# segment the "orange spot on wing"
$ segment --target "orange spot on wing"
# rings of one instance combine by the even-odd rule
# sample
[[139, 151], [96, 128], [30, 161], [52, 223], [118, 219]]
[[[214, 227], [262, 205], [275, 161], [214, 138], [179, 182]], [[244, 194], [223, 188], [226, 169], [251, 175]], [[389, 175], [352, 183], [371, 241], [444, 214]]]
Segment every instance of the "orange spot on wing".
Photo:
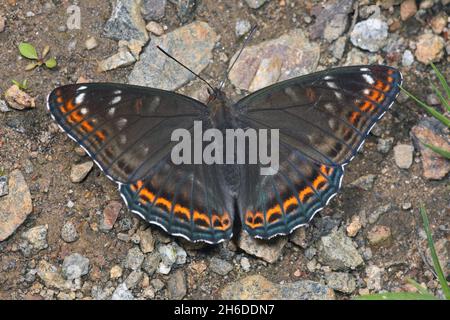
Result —
[[231, 223], [230, 220], [228, 212], [224, 211], [225, 212], [221, 215], [215, 214], [212, 215], [212, 222], [213, 228], [219, 230], [223, 231], [227, 230], [230, 226]]
[[325, 177], [320, 174], [314, 179], [313, 184], [314, 188], [317, 190], [322, 190], [326, 184], [327, 181]]
[[[194, 216], [193, 214], [194, 221], [199, 220], [204, 221], [207, 226], [209, 227], [211, 226], [211, 222], [209, 218], [206, 214], [198, 212], [199, 211], [194, 210]], [[205, 228], [206, 227], [197, 223], [197, 226]]]
[[[155, 196], [150, 190], [146, 188], [142, 188], [139, 192], [139, 196], [140, 196], [147, 199], [149, 202], [153, 202], [155, 198]], [[139, 180], [138, 182], [138, 187], [139, 185]], [[140, 188], [139, 186], [138, 188]]]
[[92, 132], [93, 131], [93, 127], [88, 121], [84, 120], [85, 121], [82, 121], [81, 125], [83, 128], [84, 129], [88, 132]]
[[106, 137], [103, 131], [97, 130], [95, 133], [96, 136], [102, 141], [103, 141], [107, 138]]
[[175, 204], [173, 212], [176, 213], [183, 214], [187, 219], [188, 220], [192, 219], [191, 218], [190, 210], [185, 207], [178, 204]]
[[[258, 211], [254, 213], [252, 211], [248, 210], [245, 215], [245, 223], [252, 229], [253, 229], [264, 226], [263, 225], [264, 219], [264, 217], [262, 213]], [[258, 219], [259, 221], [256, 220]]]
[[360, 104], [359, 109], [362, 111], [372, 111], [375, 107], [370, 101], [366, 101], [361, 105]]
[[314, 193], [311, 187], [309, 187], [309, 186], [305, 188], [299, 192], [299, 197], [302, 202], [304, 201], [305, 197], [309, 195]]
[[298, 206], [298, 201], [296, 197], [290, 197], [290, 198], [284, 201], [283, 204], [283, 208], [286, 214], [288, 211], [289, 207], [294, 206], [292, 205]]
[[361, 116], [362, 115], [358, 112], [352, 112], [350, 118], [349, 117], [350, 122], [354, 125], [356, 125], [358, 121]]
[[155, 205], [161, 205], [165, 207], [166, 207], [167, 211], [171, 211], [172, 205], [170, 201], [165, 198], [161, 197], [158, 197], [158, 198], [155, 203]]
[[[267, 221], [269, 221], [269, 223], [273, 223], [279, 220], [281, 216], [282, 214], [281, 206], [277, 204], [278, 205], [276, 205], [268, 210], [266, 214], [267, 218]], [[280, 217], [276, 218], [276, 216], [273, 221], [271, 218], [271, 217], [275, 215], [279, 215]]]

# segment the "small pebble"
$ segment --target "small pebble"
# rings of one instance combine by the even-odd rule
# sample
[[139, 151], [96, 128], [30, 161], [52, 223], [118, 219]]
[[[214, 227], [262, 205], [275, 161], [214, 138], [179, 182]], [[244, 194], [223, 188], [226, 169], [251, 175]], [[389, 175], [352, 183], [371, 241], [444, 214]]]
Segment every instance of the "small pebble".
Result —
[[233, 270], [233, 265], [232, 265], [226, 261], [215, 257], [211, 258], [211, 259], [209, 267], [210, 267], [212, 271], [218, 274], [223, 276], [227, 274]]
[[402, 57], [402, 65], [407, 67], [412, 65], [414, 62], [414, 56], [410, 50], [405, 50]]
[[404, 21], [410, 18], [415, 15], [417, 11], [417, 7], [416, 2], [415, 0], [406, 0], [402, 2], [400, 6], [400, 16], [403, 21]]
[[73, 223], [69, 221], [63, 225], [63, 226], [61, 230], [61, 237], [65, 242], [70, 243], [75, 242], [79, 237], [76, 229]]
[[246, 257], [242, 257], [240, 261], [240, 264], [242, 268], [245, 272], [249, 272], [251, 267], [249, 259]]
[[164, 34], [164, 28], [158, 23], [154, 21], [150, 21], [146, 26], [147, 31], [148, 31], [157, 36], [160, 36]]
[[8, 190], [8, 180], [7, 176], [0, 176], [0, 197], [7, 195], [9, 191]]
[[402, 209], [404, 210], [408, 210], [412, 208], [412, 206], [411, 202], [404, 202], [402, 205]]
[[411, 167], [413, 160], [413, 154], [414, 148], [410, 145], [403, 144], [399, 144], [394, 147], [394, 156], [395, 162], [399, 168], [404, 169], [408, 169]]
[[4, 31], [5, 30], [6, 20], [3, 16], [0, 16], [0, 33]]
[[141, 267], [145, 257], [143, 253], [136, 247], [132, 247], [128, 252], [125, 263], [125, 267], [130, 269], [133, 270], [139, 270]]
[[351, 223], [347, 226], [346, 230], [349, 237], [355, 237], [359, 231], [362, 227], [361, 220], [360, 222], [360, 218], [358, 215], [354, 215], [352, 218]]
[[378, 140], [377, 147], [377, 151], [383, 154], [387, 154], [391, 150], [394, 140], [394, 138], [390, 138], [382, 139], [384, 138], [379, 138]]
[[75, 253], [65, 257], [62, 268], [62, 274], [66, 279], [71, 280], [77, 279], [84, 275], [86, 275], [89, 271], [89, 259], [77, 253]]
[[251, 25], [249, 21], [247, 20], [238, 20], [236, 23], [235, 28], [235, 32], [236, 36], [241, 37], [248, 33], [250, 31], [251, 27]]
[[368, 232], [367, 237], [370, 244], [376, 246], [380, 245], [384, 243], [391, 238], [391, 231], [389, 227], [385, 226], [375, 226]]
[[98, 42], [97, 41], [94, 37], [91, 37], [86, 40], [85, 45], [87, 50], [92, 50], [98, 46]]
[[71, 182], [75, 183], [79, 183], [84, 180], [92, 169], [94, 164], [92, 161], [88, 161], [81, 164], [73, 165], [71, 170], [70, 177]]
[[123, 269], [118, 265], [116, 265], [112, 267], [110, 271], [110, 278], [113, 279], [117, 279], [121, 277], [123, 272]]

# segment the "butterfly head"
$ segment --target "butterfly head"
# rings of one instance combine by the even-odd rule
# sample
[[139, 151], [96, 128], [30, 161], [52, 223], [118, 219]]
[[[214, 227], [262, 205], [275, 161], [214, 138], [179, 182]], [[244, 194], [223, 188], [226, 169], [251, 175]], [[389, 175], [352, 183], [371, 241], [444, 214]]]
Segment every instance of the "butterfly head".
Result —
[[226, 99], [225, 93], [217, 87], [213, 89], [208, 87], [207, 90], [207, 91], [209, 95], [207, 102], [207, 104], [208, 104], [216, 100], [223, 101]]

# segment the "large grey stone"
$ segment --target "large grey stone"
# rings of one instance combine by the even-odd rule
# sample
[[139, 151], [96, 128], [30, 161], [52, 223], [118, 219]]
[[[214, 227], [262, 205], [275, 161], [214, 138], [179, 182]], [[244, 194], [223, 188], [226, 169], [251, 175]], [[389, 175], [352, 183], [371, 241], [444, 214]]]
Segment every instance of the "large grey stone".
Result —
[[331, 267], [334, 270], [354, 269], [363, 264], [364, 262], [361, 256], [357, 250], [353, 241], [348, 237], [347, 237], [342, 229], [336, 230], [335, 228], [330, 234], [322, 237], [318, 242], [317, 248], [318, 250], [318, 258], [321, 263]]
[[387, 40], [388, 34], [388, 24], [380, 19], [374, 18], [370, 18], [360, 22], [358, 22], [355, 26], [351, 33], [350, 38], [352, 43], [356, 46], [362, 49], [367, 50], [371, 52], [376, 52], [385, 46]]
[[[254, 91], [279, 81], [288, 79], [313, 72], [316, 68], [320, 57], [320, 48], [318, 44], [309, 41], [301, 29], [295, 29], [283, 35], [278, 38], [266, 41], [256, 45], [246, 47], [229, 74], [229, 78], [233, 85], [243, 90]], [[236, 58], [238, 53], [236, 53], [230, 60], [230, 66]]]
[[152, 40], [142, 53], [139, 61], [135, 64], [133, 69], [128, 78], [129, 83], [139, 85], [153, 87], [168, 90], [175, 90], [194, 79], [194, 75], [166, 56], [156, 48], [159, 46], [197, 73], [199, 73], [206, 68], [212, 58], [212, 50], [217, 40], [217, 35], [211, 27], [205, 22], [194, 22], [167, 34]]
[[142, 0], [117, 0], [117, 1], [110, 18], [107, 22], [104, 28], [105, 36], [115, 40], [130, 40], [134, 39], [146, 42], [149, 38], [146, 28], [145, 22], [141, 15]]
[[33, 208], [31, 196], [28, 186], [22, 174], [19, 170], [14, 170], [9, 174], [8, 185], [8, 194], [0, 198], [0, 241], [7, 239], [25, 220], [30, 213], [32, 212]]

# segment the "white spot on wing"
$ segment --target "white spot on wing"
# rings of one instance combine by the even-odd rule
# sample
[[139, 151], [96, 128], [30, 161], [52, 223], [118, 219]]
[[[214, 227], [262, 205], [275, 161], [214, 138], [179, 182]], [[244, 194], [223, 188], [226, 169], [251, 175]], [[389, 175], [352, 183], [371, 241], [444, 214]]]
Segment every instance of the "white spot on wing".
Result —
[[118, 130], [122, 130], [127, 123], [127, 119], [125, 118], [120, 118], [117, 122], [117, 127], [120, 129]]
[[285, 94], [289, 96], [292, 100], [293, 101], [295, 102], [299, 100], [296, 92], [290, 87], [288, 87], [284, 89]]
[[342, 99], [342, 94], [340, 92], [336, 91], [334, 93], [336, 97], [340, 100]]
[[108, 115], [111, 117], [113, 117], [115, 113], [116, 109], [115, 107], [111, 107], [108, 111]]
[[83, 91], [83, 90], [87, 89], [87, 86], [81, 86], [77, 89], [77, 93], [79, 91]]
[[75, 99], [75, 103], [78, 105], [82, 103], [83, 103], [84, 99], [86, 94], [84, 93], [80, 93], [82, 94], [77, 95]]
[[371, 70], [370, 69], [363, 67], [364, 68], [360, 68], [360, 71], [366, 72]]
[[330, 112], [334, 111], [334, 106], [330, 103], [326, 103], [324, 106], [325, 109]]
[[333, 89], [337, 89], [337, 87], [336, 83], [329, 81], [327, 82], [327, 86]]
[[127, 140], [127, 139], [126, 135], [122, 134], [119, 136], [119, 142], [122, 144], [126, 144]]
[[117, 96], [113, 98], [110, 103], [112, 105], [116, 104], [121, 101], [122, 97], [121, 96]]
[[363, 74], [363, 78], [365, 79], [367, 83], [372, 84], [375, 82], [373, 78], [369, 75], [367, 74]]
[[83, 108], [82, 107], [80, 111], [82, 115], [86, 115], [88, 113], [88, 109], [84, 107]]

